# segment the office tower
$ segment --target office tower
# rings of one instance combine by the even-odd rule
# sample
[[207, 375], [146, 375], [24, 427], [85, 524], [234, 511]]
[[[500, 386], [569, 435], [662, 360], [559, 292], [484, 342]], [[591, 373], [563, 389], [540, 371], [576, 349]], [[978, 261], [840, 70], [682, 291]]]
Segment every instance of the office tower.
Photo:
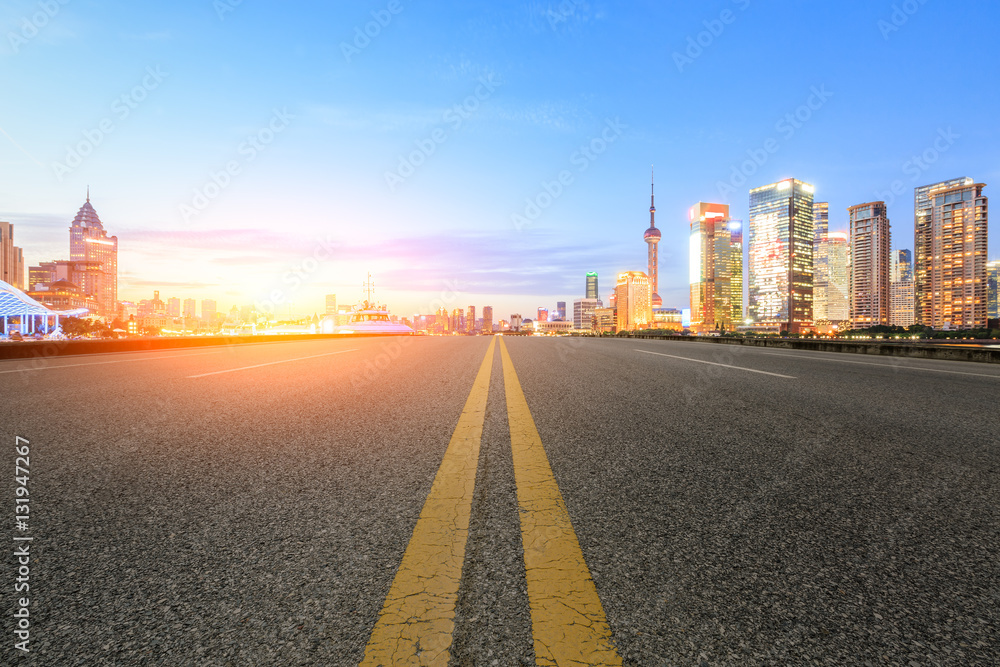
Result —
[[586, 277], [586, 289], [585, 294], [587, 299], [599, 299], [598, 282], [598, 274], [595, 272], [587, 272]]
[[1000, 302], [998, 302], [998, 282], [1000, 282], [1000, 260], [995, 260], [987, 263], [987, 313], [988, 319], [995, 319], [1000, 318]]
[[455, 308], [452, 312], [450, 319], [448, 322], [448, 329], [455, 332], [460, 332], [464, 331], [465, 319], [464, 311], [460, 308]]
[[865, 328], [889, 324], [890, 308], [890, 226], [885, 203], [878, 201], [848, 207], [849, 218], [851, 271], [851, 298], [850, 318], [852, 328]]
[[907, 249], [901, 249], [892, 253], [890, 267], [890, 326], [908, 327], [915, 324], [915, 296], [912, 265], [912, 252]]
[[192, 319], [196, 318], [196, 299], [184, 299], [183, 306], [183, 317]]
[[814, 202], [813, 207], [814, 233], [814, 244], [819, 243], [827, 234], [829, 230], [829, 202]]
[[661, 232], [655, 226], [655, 207], [653, 181], [651, 177], [651, 193], [650, 220], [650, 227], [644, 232], [644, 240], [647, 244], [648, 248], [648, 258], [647, 275], [650, 282], [652, 293], [652, 307], [660, 307], [662, 304], [662, 300], [658, 293], [658, 244], [661, 238]]
[[519, 314], [512, 314], [510, 317], [510, 330], [515, 332], [519, 332], [521, 328], [522, 324], [522, 316]]
[[214, 300], [208, 299], [203, 299], [201, 303], [201, 319], [209, 324], [213, 323], [216, 317], [217, 304]]
[[593, 298], [575, 299], [573, 313], [573, 328], [579, 330], [590, 330], [592, 327], [592, 322], [596, 309], [602, 306], [599, 299]]
[[337, 299], [336, 294], [327, 294], [325, 297], [325, 315], [337, 315]]
[[483, 315], [482, 322], [483, 320], [482, 331], [485, 333], [492, 333], [494, 330], [494, 319], [492, 306], [486, 305], [483, 309]]
[[556, 306], [556, 310], [554, 320], [557, 321], [565, 321], [566, 317], [566, 302], [562, 301], [558, 301]]
[[465, 330], [469, 333], [474, 333], [476, 329], [476, 310], [475, 306], [471, 305], [468, 308], [467, 314], [465, 322]]
[[174, 297], [168, 299], [167, 304], [167, 313], [168, 317], [172, 317], [176, 318], [181, 316], [181, 299]]
[[816, 243], [814, 251], [814, 292], [813, 305], [814, 319], [816, 323], [832, 324], [849, 321], [849, 300], [850, 286], [849, 263], [849, 242], [847, 234], [840, 232], [827, 232], [821, 241]]
[[756, 188], [750, 191], [749, 248], [749, 316], [755, 324], [767, 329], [786, 330], [795, 334], [808, 329], [812, 326], [814, 214], [812, 185], [790, 178], [779, 182]]
[[985, 327], [987, 316], [987, 277], [986, 273], [988, 212], [988, 199], [983, 193], [984, 185], [966, 177], [915, 188], [914, 259], [915, 306], [917, 323], [937, 329], [959, 329]]
[[[114, 315], [117, 310], [117, 298], [118, 240], [116, 236], [108, 236], [94, 208], [90, 202], [88, 189], [87, 199], [76, 215], [70, 228], [70, 261], [100, 262], [104, 278], [95, 296], [100, 306], [100, 315], [105, 317]], [[89, 286], [81, 286], [88, 290]]]
[[0, 279], [18, 289], [25, 289], [25, 283], [23, 250], [14, 245], [13, 234], [13, 225], [8, 222], [0, 222]]
[[537, 314], [536, 321], [540, 322], [544, 322], [548, 321], [548, 309], [539, 307], [537, 310]]
[[689, 266], [691, 313], [691, 329], [696, 332], [731, 331], [740, 323], [742, 314], [742, 226], [740, 222], [729, 220], [729, 205], [699, 202], [689, 210], [690, 229]]
[[617, 314], [616, 323], [617, 331], [630, 331], [638, 329], [651, 328], [653, 323], [652, 308], [652, 284], [649, 278], [644, 272], [638, 271], [619, 272], [615, 294]]

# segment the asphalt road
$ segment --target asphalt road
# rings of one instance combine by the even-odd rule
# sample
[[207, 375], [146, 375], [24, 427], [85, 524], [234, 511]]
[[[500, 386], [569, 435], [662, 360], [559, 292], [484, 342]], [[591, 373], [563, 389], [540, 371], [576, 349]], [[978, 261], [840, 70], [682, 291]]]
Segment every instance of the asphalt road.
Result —
[[[614, 646], [624, 665], [809, 664], [1000, 665], [1000, 366], [638, 340], [508, 338], [504, 340], [606, 617]], [[0, 362], [0, 422], [7, 455], [2, 483], [9, 549], [0, 566], [4, 614], [2, 664], [75, 665], [356, 665], [360, 662], [491, 341], [490, 337], [421, 338], [318, 341]], [[532, 665], [535, 655], [504, 375], [499, 348], [493, 359], [454, 622], [450, 665]], [[16, 536], [31, 536], [30, 654], [15, 651]], [[14, 530], [15, 435], [30, 440], [30, 529]]]

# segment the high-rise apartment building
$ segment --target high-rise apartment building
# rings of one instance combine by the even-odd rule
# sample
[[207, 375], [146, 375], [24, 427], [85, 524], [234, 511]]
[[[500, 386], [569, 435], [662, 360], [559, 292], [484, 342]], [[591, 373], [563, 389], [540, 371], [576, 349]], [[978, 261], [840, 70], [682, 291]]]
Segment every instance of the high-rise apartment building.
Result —
[[325, 315], [337, 315], [337, 298], [336, 294], [326, 294], [325, 297]]
[[652, 179], [651, 180], [650, 227], [644, 232], [644, 242], [646, 242], [648, 247], [648, 261], [647, 274], [650, 282], [652, 293], [652, 307], [659, 307], [663, 304], [661, 298], [658, 294], [658, 244], [661, 238], [661, 232], [655, 226], [655, 194]]
[[492, 306], [483, 306], [482, 333], [492, 333], [494, 330], [494, 318]]
[[586, 283], [585, 298], [590, 299], [599, 299], [598, 282], [598, 276], [597, 272], [586, 272]]
[[795, 333], [810, 329], [813, 321], [813, 250], [814, 234], [813, 185], [789, 178], [779, 182], [756, 188], [750, 191], [749, 248], [749, 316], [757, 326], [786, 330]]
[[536, 321], [540, 322], [544, 322], [548, 321], [548, 309], [540, 307], [537, 310]]
[[617, 331], [632, 331], [638, 329], [651, 328], [653, 323], [652, 308], [652, 284], [649, 278], [644, 272], [638, 271], [619, 272], [615, 293], [616, 297], [617, 322], [616, 323]]
[[465, 322], [465, 331], [469, 333], [474, 333], [476, 329], [476, 310], [475, 306], [471, 305], [468, 308], [466, 317]]
[[22, 249], [14, 245], [13, 233], [14, 227], [10, 222], [0, 222], [0, 279], [18, 289], [25, 289], [25, 269]]
[[184, 300], [183, 305], [183, 316], [186, 320], [188, 318], [192, 319], [196, 318], [196, 300], [190, 298]]
[[814, 247], [814, 295], [813, 300], [814, 322], [832, 325], [849, 321], [849, 300], [850, 286], [849, 263], [849, 242], [847, 233], [827, 231]]
[[697, 332], [732, 330], [742, 321], [742, 224], [729, 219], [729, 205], [700, 202], [689, 209], [690, 233], [689, 259], [691, 318], [691, 330]]
[[566, 302], [558, 301], [556, 305], [556, 310], [554, 320], [557, 321], [565, 321], [566, 317]]
[[890, 250], [891, 246], [890, 225], [884, 201], [876, 201], [848, 207], [850, 234], [851, 280], [851, 307], [850, 318], [852, 328], [864, 328], [890, 324]]
[[890, 324], [894, 326], [908, 327], [916, 323], [915, 312], [915, 295], [912, 264], [912, 252], [908, 249], [900, 249], [892, 253], [890, 271], [891, 276], [890, 289]]
[[90, 201], [88, 192], [87, 199], [76, 215], [70, 228], [70, 261], [100, 262], [104, 276], [101, 284], [95, 291], [91, 285], [80, 285], [84, 290], [94, 294], [100, 307], [99, 315], [106, 317], [113, 316], [117, 311], [118, 261], [118, 240], [116, 236], [108, 236], [100, 219]]
[[1000, 318], [1000, 302], [998, 302], [998, 282], [1000, 282], [1000, 260], [995, 260], [987, 263], [987, 313], [988, 319], [995, 319]]
[[988, 294], [986, 264], [987, 256], [988, 199], [983, 193], [984, 185], [966, 177], [915, 188], [914, 274], [917, 323], [937, 329], [959, 329], [986, 327]]
[[216, 301], [209, 299], [203, 299], [201, 303], [201, 319], [207, 323], [212, 324], [216, 318], [217, 306]]
[[601, 300], [594, 298], [575, 299], [573, 313], [573, 328], [577, 330], [591, 330], [593, 323], [593, 319], [595, 312], [601, 305]]

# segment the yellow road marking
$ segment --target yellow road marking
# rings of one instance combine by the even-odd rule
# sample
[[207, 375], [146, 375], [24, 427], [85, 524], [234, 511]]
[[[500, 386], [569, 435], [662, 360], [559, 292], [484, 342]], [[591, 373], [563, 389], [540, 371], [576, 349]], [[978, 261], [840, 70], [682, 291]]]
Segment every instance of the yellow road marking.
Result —
[[516, 482], [536, 664], [547, 666], [621, 666], [622, 662], [611, 641], [610, 628], [559, 489], [503, 339], [500, 345]]
[[448, 666], [454, 628], [454, 619], [469, 526], [472, 502], [495, 347], [495, 337], [491, 342], [432, 486], [368, 644], [361, 667]]

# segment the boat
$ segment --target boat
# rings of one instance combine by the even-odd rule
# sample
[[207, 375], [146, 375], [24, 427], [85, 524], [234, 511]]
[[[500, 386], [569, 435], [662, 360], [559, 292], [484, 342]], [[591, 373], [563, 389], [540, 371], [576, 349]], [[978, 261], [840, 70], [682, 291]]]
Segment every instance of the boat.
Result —
[[377, 304], [372, 298], [372, 290], [374, 285], [369, 274], [368, 280], [365, 284], [367, 296], [362, 302], [356, 305], [348, 323], [344, 325], [337, 326], [329, 316], [321, 322], [321, 329], [323, 333], [329, 333], [349, 335], [354, 334], [377, 335], [411, 335], [415, 333], [411, 327], [391, 321], [387, 306]]

